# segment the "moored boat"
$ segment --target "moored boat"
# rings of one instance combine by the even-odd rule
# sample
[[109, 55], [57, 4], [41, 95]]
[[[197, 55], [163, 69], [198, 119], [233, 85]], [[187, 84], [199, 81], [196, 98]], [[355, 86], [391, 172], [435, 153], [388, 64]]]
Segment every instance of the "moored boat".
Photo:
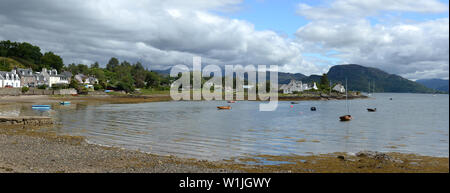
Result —
[[62, 105], [70, 105], [72, 103], [69, 101], [63, 101], [59, 103]]
[[231, 110], [231, 106], [218, 106], [217, 108], [220, 110]]
[[291, 104], [299, 104], [299, 102], [291, 102]]
[[368, 108], [368, 110], [367, 108], [368, 112], [376, 112], [377, 109], [375, 108]]
[[51, 106], [49, 105], [32, 105], [32, 109], [41, 109], [46, 110], [51, 108]]
[[348, 121], [352, 120], [352, 116], [350, 115], [350, 111], [348, 101], [348, 90], [347, 77], [346, 79], [346, 90], [345, 88], [346, 96], [346, 103], [347, 113], [349, 114], [340, 117], [340, 120], [343, 121]]
[[352, 116], [350, 115], [343, 115], [345, 116], [341, 116], [340, 119], [342, 121], [348, 121], [352, 120]]
[[228, 101], [228, 103], [236, 103], [236, 101]]
[[316, 111], [317, 110], [316, 107], [311, 107], [311, 111]]

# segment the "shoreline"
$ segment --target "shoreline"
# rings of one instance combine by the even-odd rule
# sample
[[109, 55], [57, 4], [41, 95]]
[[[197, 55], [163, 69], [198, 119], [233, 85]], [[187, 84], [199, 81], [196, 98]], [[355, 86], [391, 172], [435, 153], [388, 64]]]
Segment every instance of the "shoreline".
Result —
[[[55, 95], [32, 95], [10, 96], [0, 96], [0, 105], [15, 103], [31, 103], [35, 104], [40, 103], [59, 103], [60, 101], [67, 100], [71, 101], [73, 103], [86, 103], [90, 104], [103, 103], [114, 103], [118, 104], [133, 103], [160, 102], [173, 101], [170, 95], [166, 94], [156, 94], [152, 95], [126, 95], [122, 96], [106, 95], [85, 95], [75, 96], [61, 95], [62, 96]], [[311, 96], [279, 96], [277, 101], [307, 101], [330, 100], [345, 100], [345, 96]], [[349, 100], [360, 99], [371, 99], [367, 96], [361, 95], [359, 96], [349, 96], [348, 98]]]
[[[242, 173], [248, 172], [253, 173], [449, 173], [449, 157], [436, 157], [416, 155], [415, 154], [368, 152], [360, 156], [340, 152], [327, 154], [300, 156], [296, 155], [261, 155], [237, 157], [219, 161], [198, 160], [193, 158], [182, 158], [171, 155], [163, 156], [115, 147], [109, 147], [86, 142], [85, 137], [62, 135], [47, 131], [42, 131], [37, 127], [33, 128], [27, 127], [1, 127], [0, 132], [0, 173], [137, 173], [223, 173], [237, 172]], [[280, 162], [282, 164], [272, 165], [264, 164], [260, 160]]]

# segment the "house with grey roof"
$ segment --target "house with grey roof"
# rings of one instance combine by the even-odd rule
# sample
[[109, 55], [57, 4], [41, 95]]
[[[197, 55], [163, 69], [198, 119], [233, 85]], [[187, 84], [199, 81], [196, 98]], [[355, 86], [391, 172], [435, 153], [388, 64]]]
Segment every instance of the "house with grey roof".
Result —
[[21, 82], [21, 87], [35, 87], [37, 84], [37, 78], [36, 74], [31, 70], [33, 69], [26, 69], [18, 68], [17, 70], [17, 74], [19, 75]]
[[12, 70], [11, 72], [1, 71], [0, 72], [0, 88], [10, 87], [15, 88], [19, 88], [21, 87], [20, 78], [18, 74], [17, 75], [16, 70]]

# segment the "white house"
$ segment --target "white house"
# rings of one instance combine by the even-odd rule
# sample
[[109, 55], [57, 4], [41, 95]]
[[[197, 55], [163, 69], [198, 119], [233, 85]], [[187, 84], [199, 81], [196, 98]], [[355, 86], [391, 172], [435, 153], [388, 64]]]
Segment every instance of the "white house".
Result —
[[17, 75], [16, 70], [12, 70], [11, 72], [0, 71], [0, 88], [11, 87], [15, 88], [19, 88], [21, 87], [20, 78], [18, 74]]
[[294, 92], [302, 92], [303, 90], [303, 86], [302, 81], [291, 80], [289, 84], [285, 84], [280, 86], [280, 89], [284, 91], [282, 92], [285, 94], [292, 94]]
[[41, 72], [36, 75], [37, 79], [38, 85], [40, 85], [44, 84], [50, 86], [48, 87], [52, 87], [55, 84], [69, 84], [71, 73], [62, 74], [58, 74], [57, 70], [56, 69], [48, 70], [45, 68], [43, 68]]
[[331, 89], [333, 90], [341, 93], [345, 93], [346, 92], [345, 87], [341, 84], [337, 84]]
[[284, 94], [291, 94], [294, 92], [301, 92], [313, 89], [316, 90], [318, 90], [316, 83], [314, 82], [312, 86], [311, 86], [307, 84], [303, 84], [302, 81], [290, 80], [292, 81], [288, 84], [284, 84], [280, 86], [280, 90], [282, 90]]

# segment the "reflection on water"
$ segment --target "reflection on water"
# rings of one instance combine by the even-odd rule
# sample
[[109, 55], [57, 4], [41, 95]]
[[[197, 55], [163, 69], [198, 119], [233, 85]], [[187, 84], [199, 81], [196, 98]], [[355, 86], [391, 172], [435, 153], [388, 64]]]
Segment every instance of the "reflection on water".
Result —
[[[449, 131], [449, 96], [445, 95], [405, 94], [374, 94], [375, 99], [350, 101], [350, 110], [354, 119], [350, 122], [339, 122], [338, 117], [346, 113], [345, 101], [303, 101], [291, 108], [290, 102], [280, 102], [278, 110], [274, 112], [258, 112], [260, 102], [240, 101], [233, 105], [232, 111], [220, 111], [215, 108], [219, 105], [224, 105], [224, 102], [215, 101], [207, 102], [166, 102], [135, 104], [111, 104], [96, 106], [89, 106], [73, 104], [68, 107], [54, 107], [49, 114], [62, 124], [58, 131], [64, 133], [86, 136], [89, 142], [122, 147], [164, 155], [169, 154], [194, 158], [216, 160], [249, 154], [268, 154], [272, 155], [289, 154], [305, 155], [309, 153], [352, 152], [363, 150], [390, 151], [448, 157], [449, 149], [448, 135]], [[378, 112], [372, 113], [366, 112], [368, 107], [376, 107]], [[317, 106], [317, 111], [311, 113], [310, 106]]]

